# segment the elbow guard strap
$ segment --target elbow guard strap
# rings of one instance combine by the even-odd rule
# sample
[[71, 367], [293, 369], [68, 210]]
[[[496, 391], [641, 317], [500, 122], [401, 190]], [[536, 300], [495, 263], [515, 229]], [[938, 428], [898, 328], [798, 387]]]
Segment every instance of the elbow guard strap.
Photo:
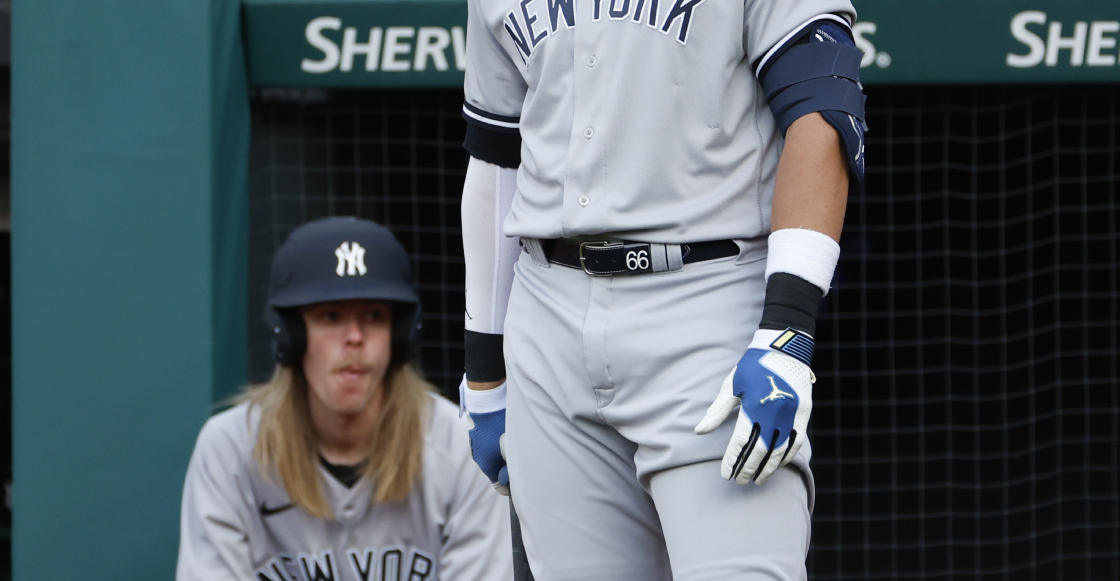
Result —
[[768, 99], [772, 102], [777, 94], [797, 84], [816, 79], [835, 78], [858, 84], [862, 53], [852, 46], [838, 42], [811, 42], [790, 47], [777, 58], [766, 70], [761, 80]]
[[783, 136], [794, 121], [807, 114], [819, 112], [838, 133], [846, 155], [852, 189], [860, 192], [864, 179], [865, 96], [859, 83], [859, 76], [862, 53], [856, 48], [847, 31], [830, 21], [820, 23], [816, 31], [803, 35], [764, 68], [760, 77], [770, 107]]

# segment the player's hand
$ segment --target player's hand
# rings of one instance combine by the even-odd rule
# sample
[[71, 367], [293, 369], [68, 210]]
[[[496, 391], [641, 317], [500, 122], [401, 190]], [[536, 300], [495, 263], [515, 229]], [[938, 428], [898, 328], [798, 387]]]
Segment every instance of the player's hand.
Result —
[[[472, 457], [497, 491], [502, 495], [509, 496], [509, 479], [504, 450], [505, 430], [505, 383], [493, 389], [482, 391], [469, 390], [465, 377], [460, 386], [460, 414], [466, 413], [470, 427], [469, 433]], [[480, 406], [487, 410], [483, 412], [468, 412], [467, 398], [481, 398]]]
[[721, 474], [725, 480], [733, 479], [739, 484], [745, 484], [753, 480], [760, 485], [765, 483], [776, 470], [791, 461], [804, 442], [812, 405], [812, 385], [816, 379], [810, 368], [813, 346], [812, 338], [806, 334], [791, 330], [781, 331], [763, 329], [757, 331], [747, 351], [722, 384], [719, 394], [695, 429], [696, 434], [706, 434], [716, 429], [738, 408], [737, 422], [722, 463]]

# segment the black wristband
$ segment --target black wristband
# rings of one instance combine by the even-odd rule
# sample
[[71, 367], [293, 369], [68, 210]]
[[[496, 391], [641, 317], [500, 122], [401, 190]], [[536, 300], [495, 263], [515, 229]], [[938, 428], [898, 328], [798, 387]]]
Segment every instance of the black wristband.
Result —
[[815, 336], [816, 319], [823, 293], [817, 286], [797, 276], [786, 273], [774, 273], [769, 277], [766, 287], [763, 313], [759, 328], [763, 329], [782, 330], [790, 328]]
[[503, 334], [488, 334], [464, 330], [465, 370], [467, 380], [475, 382], [487, 382], [505, 380], [506, 374], [503, 350]]

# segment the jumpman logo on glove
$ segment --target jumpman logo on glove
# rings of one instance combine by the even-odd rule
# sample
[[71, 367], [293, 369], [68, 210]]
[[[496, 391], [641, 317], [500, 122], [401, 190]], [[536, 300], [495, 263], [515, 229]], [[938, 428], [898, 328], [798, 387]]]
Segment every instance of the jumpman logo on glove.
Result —
[[767, 397], [760, 399], [760, 405], [763, 405], [771, 401], [776, 401], [783, 398], [795, 399], [794, 395], [790, 393], [782, 391], [776, 384], [773, 376], [768, 376], [768, 379], [772, 387], [772, 392]]

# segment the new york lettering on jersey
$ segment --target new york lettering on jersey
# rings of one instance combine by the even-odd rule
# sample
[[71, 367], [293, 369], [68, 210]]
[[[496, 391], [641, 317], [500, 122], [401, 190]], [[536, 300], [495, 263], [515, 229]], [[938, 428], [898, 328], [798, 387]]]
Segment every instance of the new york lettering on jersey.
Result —
[[375, 548], [349, 548], [340, 562], [330, 548], [317, 554], [276, 555], [255, 571], [254, 581], [425, 581], [435, 579], [435, 559], [422, 551], [415, 549], [390, 548], [380, 551]]
[[[537, 46], [559, 30], [561, 25], [568, 29], [576, 26], [574, 0], [523, 0], [507, 13], [503, 27], [516, 46], [518, 55], [525, 61], [531, 58]], [[625, 21], [637, 24], [643, 24], [666, 35], [677, 25], [675, 37], [682, 45], [687, 43], [693, 11], [706, 0], [673, 0], [662, 5], [659, 0], [592, 0], [592, 22], [601, 22], [605, 13], [608, 20]], [[538, 11], [542, 6], [546, 10], [544, 19]]]

